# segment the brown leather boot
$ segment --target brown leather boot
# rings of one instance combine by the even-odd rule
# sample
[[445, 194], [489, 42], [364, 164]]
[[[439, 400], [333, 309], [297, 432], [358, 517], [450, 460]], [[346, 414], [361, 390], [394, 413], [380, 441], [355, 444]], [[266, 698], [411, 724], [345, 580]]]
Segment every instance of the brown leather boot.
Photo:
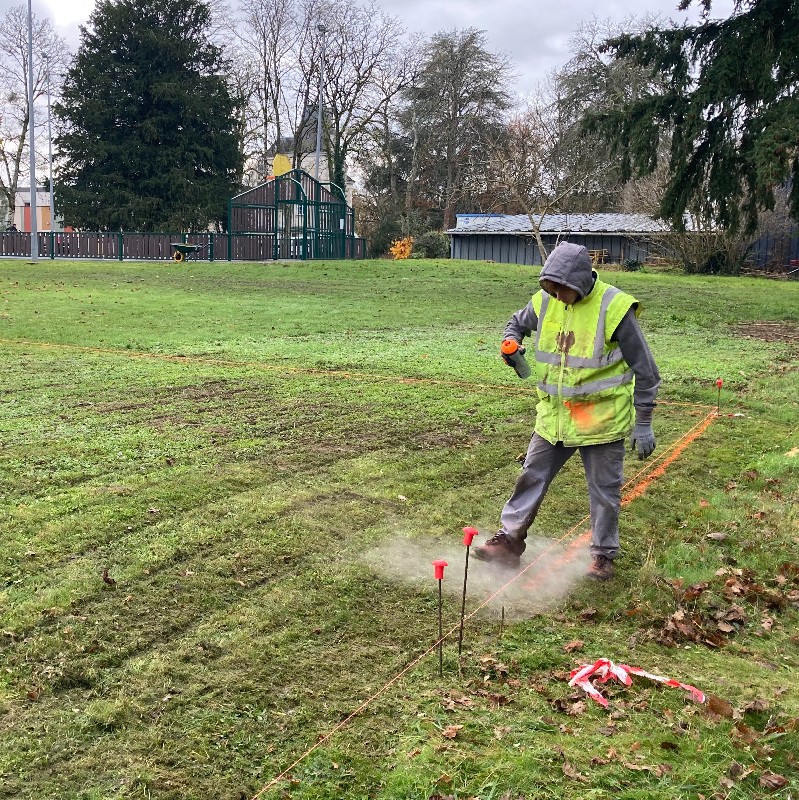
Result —
[[612, 579], [614, 575], [613, 560], [603, 555], [597, 555], [593, 557], [592, 562], [586, 574], [591, 578], [604, 581]]
[[509, 567], [519, 567], [520, 557], [525, 548], [525, 543], [511, 538], [507, 533], [501, 531], [486, 541], [484, 545], [474, 549], [473, 554], [476, 559]]

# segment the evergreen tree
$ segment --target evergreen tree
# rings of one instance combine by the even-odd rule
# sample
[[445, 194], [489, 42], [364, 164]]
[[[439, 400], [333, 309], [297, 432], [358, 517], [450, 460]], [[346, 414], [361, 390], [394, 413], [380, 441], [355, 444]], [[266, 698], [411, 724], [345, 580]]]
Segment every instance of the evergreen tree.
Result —
[[[734, 13], [726, 20], [709, 20], [712, 0], [700, 0], [706, 14], [702, 24], [677, 28], [652, 28], [641, 35], [624, 35], [608, 42], [617, 59], [628, 59], [651, 70], [665, 81], [662, 88], [626, 105], [594, 115], [592, 125], [607, 134], [621, 151], [624, 177], [649, 174], [656, 169], [664, 131], [671, 136], [668, 185], [661, 202], [661, 215], [681, 229], [686, 210], [714, 222], [730, 231], [754, 231], [760, 209], [773, 209], [775, 186], [791, 184], [790, 204], [793, 217], [799, 216], [799, 0], [736, 0]], [[687, 8], [692, 0], [682, 0], [680, 8]]]
[[241, 165], [236, 106], [226, 86], [221, 50], [209, 42], [210, 7], [200, 0], [98, 0], [87, 27], [81, 28], [82, 42], [66, 77], [61, 100], [53, 109], [61, 124], [56, 143], [62, 160], [56, 184], [56, 197], [67, 224], [90, 230], [194, 230], [225, 219], [226, 199], [234, 193]]

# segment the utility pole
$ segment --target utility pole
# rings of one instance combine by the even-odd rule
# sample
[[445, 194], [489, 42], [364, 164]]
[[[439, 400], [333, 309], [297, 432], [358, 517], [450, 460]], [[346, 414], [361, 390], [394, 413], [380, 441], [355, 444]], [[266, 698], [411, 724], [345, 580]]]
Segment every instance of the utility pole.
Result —
[[30, 169], [30, 208], [31, 260], [34, 264], [38, 262], [38, 242], [36, 192], [35, 153], [35, 130], [34, 95], [33, 48], [32, 0], [28, 0], [28, 98]]

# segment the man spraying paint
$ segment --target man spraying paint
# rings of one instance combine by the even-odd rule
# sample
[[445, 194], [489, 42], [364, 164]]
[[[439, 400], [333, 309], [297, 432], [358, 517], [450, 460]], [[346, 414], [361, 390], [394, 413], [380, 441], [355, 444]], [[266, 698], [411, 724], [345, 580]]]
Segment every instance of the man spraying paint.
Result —
[[525, 539], [552, 480], [577, 449], [581, 454], [588, 484], [592, 532], [590, 577], [606, 581], [613, 577], [613, 560], [619, 551], [618, 522], [623, 478], [624, 440], [627, 435], [640, 460], [648, 457], [656, 447], [651, 418], [661, 377], [636, 318], [640, 307], [635, 298], [598, 279], [586, 247], [562, 242], [547, 258], [539, 279], [541, 288], [527, 305], [511, 317], [503, 336], [521, 344], [524, 338], [534, 336], [534, 356], [538, 398], [535, 429], [514, 491], [502, 510], [500, 531], [474, 552], [474, 558], [516, 567], [525, 548]]

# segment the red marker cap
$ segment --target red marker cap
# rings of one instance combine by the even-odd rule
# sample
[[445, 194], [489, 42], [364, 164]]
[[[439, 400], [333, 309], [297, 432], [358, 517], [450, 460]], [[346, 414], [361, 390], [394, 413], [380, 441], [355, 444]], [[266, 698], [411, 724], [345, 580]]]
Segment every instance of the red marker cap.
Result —
[[723, 380], [720, 378], [719, 377], [716, 381], [716, 384], [719, 389], [721, 388], [723, 384]]
[[463, 543], [467, 548], [471, 545], [474, 537], [479, 535], [478, 530], [472, 527], [464, 527], [463, 530], [464, 535], [463, 539]]
[[443, 580], [444, 568], [449, 564], [444, 560], [437, 560], [431, 563], [435, 569], [435, 580]]

